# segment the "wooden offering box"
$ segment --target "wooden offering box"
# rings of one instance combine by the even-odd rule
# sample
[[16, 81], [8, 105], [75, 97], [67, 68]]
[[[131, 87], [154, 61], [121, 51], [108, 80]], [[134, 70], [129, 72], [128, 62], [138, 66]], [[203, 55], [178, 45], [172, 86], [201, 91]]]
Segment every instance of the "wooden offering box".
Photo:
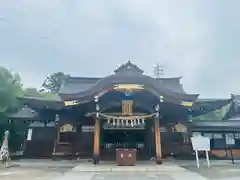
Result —
[[136, 149], [116, 149], [116, 164], [119, 166], [134, 166], [136, 162]]

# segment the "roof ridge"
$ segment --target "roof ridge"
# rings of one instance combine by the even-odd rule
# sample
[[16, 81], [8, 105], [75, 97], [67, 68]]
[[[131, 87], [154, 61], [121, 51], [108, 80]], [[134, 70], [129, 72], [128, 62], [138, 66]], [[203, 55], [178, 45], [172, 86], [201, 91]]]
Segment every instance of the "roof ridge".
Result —
[[166, 77], [154, 78], [157, 80], [170, 79], [182, 79], [182, 77], [181, 76], [178, 76], [174, 77]]
[[101, 79], [105, 77], [93, 77], [81, 76], [77, 77], [79, 76], [70, 76], [66, 79]]

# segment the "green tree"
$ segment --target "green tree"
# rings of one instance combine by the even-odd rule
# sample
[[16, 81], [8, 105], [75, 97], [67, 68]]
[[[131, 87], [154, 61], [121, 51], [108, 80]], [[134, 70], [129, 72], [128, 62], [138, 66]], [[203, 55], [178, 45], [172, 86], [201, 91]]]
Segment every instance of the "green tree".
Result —
[[16, 97], [19, 95], [22, 89], [21, 79], [20, 78], [19, 74], [12, 72], [3, 67], [0, 67], [0, 114], [2, 115], [6, 115], [6, 114], [14, 109], [18, 108], [19, 105]]
[[62, 83], [69, 75], [66, 74], [62, 72], [56, 72], [58, 73], [54, 73], [46, 78], [42, 86], [45, 89], [51, 92], [56, 93], [57, 93], [60, 88]]
[[[14, 136], [15, 130], [12, 130], [12, 125], [8, 123], [8, 113], [14, 112], [15, 111], [20, 108], [20, 105], [18, 99], [17, 101], [17, 96], [21, 93], [22, 89], [21, 79], [20, 78], [19, 74], [12, 72], [7, 69], [3, 67], [0, 67], [0, 145], [5, 130], [10, 130], [10, 138], [13, 139], [17, 136], [15, 134]], [[11, 139], [10, 145], [13, 141], [13, 145], [14, 143], [16, 141], [12, 140]], [[12, 145], [9, 146], [12, 147]]]

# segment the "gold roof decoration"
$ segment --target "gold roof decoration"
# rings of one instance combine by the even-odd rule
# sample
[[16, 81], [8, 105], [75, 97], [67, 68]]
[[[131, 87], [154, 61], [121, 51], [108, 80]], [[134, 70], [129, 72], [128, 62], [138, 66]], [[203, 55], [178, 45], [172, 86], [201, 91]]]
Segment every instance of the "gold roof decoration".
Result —
[[76, 105], [80, 103], [80, 101], [76, 100], [72, 100], [70, 101], [64, 101], [64, 105], [67, 106], [71, 106]]
[[116, 90], [143, 90], [144, 89], [144, 85], [138, 84], [118, 84], [114, 85], [113, 89]]
[[75, 129], [74, 125], [70, 124], [65, 124], [60, 127], [60, 132], [76, 132], [76, 127]]
[[182, 101], [180, 104], [183, 106], [189, 107], [193, 106], [193, 102], [189, 101]]
[[176, 132], [187, 132], [187, 127], [184, 125], [178, 122], [174, 127]]

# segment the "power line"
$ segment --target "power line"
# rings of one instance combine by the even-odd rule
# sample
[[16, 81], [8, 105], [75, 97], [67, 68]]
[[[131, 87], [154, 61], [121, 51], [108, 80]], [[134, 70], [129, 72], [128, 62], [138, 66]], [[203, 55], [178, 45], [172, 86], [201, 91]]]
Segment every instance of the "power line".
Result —
[[18, 29], [18, 33], [21, 29], [21, 32], [28, 36], [34, 37], [36, 39], [44, 41], [48, 40], [53, 38], [52, 35], [56, 35], [56, 32], [60, 30], [56, 29], [58, 30], [52, 30], [46, 35], [37, 34], [37, 33], [33, 31], [28, 29], [28, 28], [21, 25], [17, 23], [11, 21], [4, 17], [0, 17], [0, 23], [2, 22], [7, 24], [11, 26], [16, 26], [14, 27]]

